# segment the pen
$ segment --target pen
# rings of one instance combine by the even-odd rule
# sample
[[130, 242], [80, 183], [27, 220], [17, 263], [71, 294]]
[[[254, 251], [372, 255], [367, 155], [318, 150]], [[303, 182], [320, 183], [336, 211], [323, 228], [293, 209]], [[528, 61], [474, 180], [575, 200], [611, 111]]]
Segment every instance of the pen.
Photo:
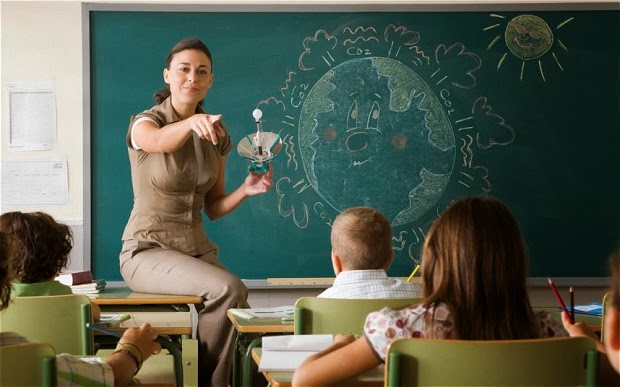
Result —
[[571, 307], [570, 316], [574, 323], [575, 319], [575, 313], [574, 294], [572, 285], [569, 289], [570, 299], [570, 303]]
[[568, 311], [563, 300], [554, 284], [552, 280], [547, 276], [548, 281], [551, 288], [554, 293], [556, 298], [560, 304], [560, 305], [562, 309], [567, 315], [570, 323], [574, 325], [574, 321]]
[[411, 281], [419, 269], [420, 268], [420, 264], [418, 264], [414, 269], [409, 277], [408, 276], [407, 282], [411, 282]]
[[86, 323], [86, 327], [92, 330], [98, 331], [106, 334], [112, 336], [118, 337], [118, 338], [122, 337], [122, 333], [115, 331], [107, 329], [101, 326], [96, 324]]

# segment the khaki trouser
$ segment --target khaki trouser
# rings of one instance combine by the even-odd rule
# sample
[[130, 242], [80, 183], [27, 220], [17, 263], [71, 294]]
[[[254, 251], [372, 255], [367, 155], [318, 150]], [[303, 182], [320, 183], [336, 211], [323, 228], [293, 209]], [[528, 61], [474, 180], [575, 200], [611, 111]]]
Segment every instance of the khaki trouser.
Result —
[[132, 241], [125, 241], [120, 256], [121, 273], [127, 285], [134, 291], [138, 292], [183, 295], [193, 295], [202, 296], [205, 302], [195, 305], [198, 313], [197, 333], [199, 360], [199, 385], [204, 386], [223, 387], [229, 385], [232, 355], [235, 330], [226, 313], [229, 308], [241, 308], [250, 307], [247, 303], [248, 290], [241, 280], [226, 270], [214, 253], [208, 253], [198, 257], [189, 256], [176, 251], [163, 249], [156, 244]]

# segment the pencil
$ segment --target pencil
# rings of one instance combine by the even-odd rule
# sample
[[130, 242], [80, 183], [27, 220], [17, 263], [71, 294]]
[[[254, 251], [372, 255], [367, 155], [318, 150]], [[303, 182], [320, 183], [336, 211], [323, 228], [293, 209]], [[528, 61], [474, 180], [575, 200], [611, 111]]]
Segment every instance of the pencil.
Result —
[[98, 331], [105, 334], [119, 338], [122, 337], [122, 333], [108, 329], [96, 324], [86, 323], [86, 327], [92, 330]]
[[414, 269], [409, 277], [408, 276], [407, 282], [411, 282], [411, 281], [419, 269], [420, 268], [420, 264], [418, 264]]
[[570, 303], [571, 307], [570, 316], [574, 323], [575, 319], [575, 312], [574, 295], [573, 288], [572, 285], [569, 289], [570, 299]]
[[563, 311], [566, 312], [568, 318], [571, 324], [574, 324], [574, 321], [569, 313], [563, 300], [554, 284], [552, 280], [547, 275], [548, 282], [551, 288]]

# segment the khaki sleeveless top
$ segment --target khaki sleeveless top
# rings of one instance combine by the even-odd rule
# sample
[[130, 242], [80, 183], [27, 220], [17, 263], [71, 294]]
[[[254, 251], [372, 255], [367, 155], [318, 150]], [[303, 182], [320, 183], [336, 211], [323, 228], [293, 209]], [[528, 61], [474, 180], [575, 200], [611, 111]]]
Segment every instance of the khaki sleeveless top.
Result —
[[[204, 230], [201, 212], [205, 195], [217, 182], [221, 159], [233, 148], [228, 132], [220, 139], [217, 145], [205, 140], [200, 141], [202, 152], [202, 160], [197, 160], [194, 141], [196, 137], [192, 136], [179, 149], [171, 153], [149, 153], [139, 149], [134, 149], [131, 144], [131, 129], [136, 119], [146, 117], [156, 122], [160, 128], [180, 120], [168, 98], [158, 105], [131, 118], [126, 140], [128, 148], [134, 197], [134, 205], [122, 237], [123, 241], [128, 240], [154, 242], [167, 249], [172, 249], [190, 255], [200, 255], [217, 249], [216, 245], [209, 240]], [[207, 176], [206, 183], [198, 185], [198, 162], [203, 163]], [[205, 113], [199, 105], [196, 113]]]

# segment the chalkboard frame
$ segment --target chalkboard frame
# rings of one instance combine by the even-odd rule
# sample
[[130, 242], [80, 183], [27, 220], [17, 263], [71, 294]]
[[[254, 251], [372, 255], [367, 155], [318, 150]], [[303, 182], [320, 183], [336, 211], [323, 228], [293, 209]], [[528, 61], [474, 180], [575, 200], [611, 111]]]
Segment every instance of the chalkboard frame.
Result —
[[[84, 204], [84, 234], [87, 241], [84, 248], [91, 248], [92, 239], [91, 230], [92, 221], [90, 216], [93, 203], [91, 201], [91, 146], [90, 67], [90, 59], [89, 18], [90, 12], [102, 11], [153, 12], [304, 12], [348, 12], [352, 11], [361, 12], [408, 12], [497, 11], [541, 11], [620, 10], [618, 3], [609, 1], [589, 2], [542, 2], [531, 3], [523, 1], [509, 3], [503, 2], [473, 2], [469, 4], [455, 1], [451, 3], [430, 3], [426, 1], [414, 2], [406, 4], [358, 4], [338, 3], [327, 5], [290, 2], [290, 4], [211, 4], [207, 1], [203, 4], [108, 4], [102, 3], [92, 4], [83, 4], [83, 16], [84, 88], [84, 193], [85, 197]], [[559, 284], [568, 283], [578, 286], [602, 286], [608, 284], [608, 277], [565, 277], [555, 280]], [[528, 279], [532, 285], [543, 285], [547, 280], [543, 278], [533, 277]], [[91, 259], [90, 251], [84, 253], [84, 259]], [[248, 281], [263, 281], [252, 278]]]

